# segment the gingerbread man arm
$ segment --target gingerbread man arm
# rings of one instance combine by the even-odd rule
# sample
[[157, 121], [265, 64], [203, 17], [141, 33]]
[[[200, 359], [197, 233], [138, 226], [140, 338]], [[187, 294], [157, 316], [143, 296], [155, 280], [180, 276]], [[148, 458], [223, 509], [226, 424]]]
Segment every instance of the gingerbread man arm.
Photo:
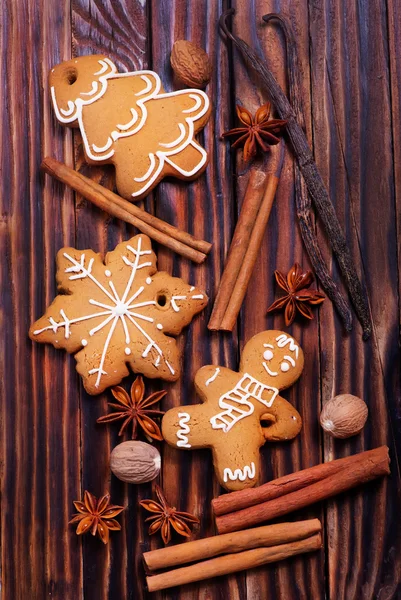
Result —
[[264, 410], [260, 416], [260, 421], [265, 421], [269, 424], [262, 428], [264, 439], [268, 441], [283, 441], [290, 440], [296, 437], [302, 428], [302, 418], [296, 409], [287, 400], [277, 395], [271, 407]]
[[208, 388], [210, 378], [215, 374], [216, 369], [227, 377], [231, 377], [234, 385], [238, 378], [238, 374], [226, 368], [218, 368], [211, 366], [205, 366], [197, 372], [195, 379], [195, 386], [203, 402], [202, 404], [187, 405], [181, 406], [171, 409], [164, 415], [162, 423], [162, 430], [164, 439], [172, 446], [183, 449], [199, 448], [207, 446], [212, 448], [212, 445], [213, 432], [211, 421], [218, 411], [218, 398], [214, 401], [208, 401], [206, 391]]

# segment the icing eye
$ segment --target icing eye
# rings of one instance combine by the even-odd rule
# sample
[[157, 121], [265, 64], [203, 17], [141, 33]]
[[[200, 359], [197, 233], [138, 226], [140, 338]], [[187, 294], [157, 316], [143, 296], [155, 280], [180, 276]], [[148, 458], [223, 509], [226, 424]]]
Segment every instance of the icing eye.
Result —
[[272, 351], [270, 350], [265, 350], [265, 352], [263, 354], [263, 358], [266, 360], [271, 360], [273, 357], [274, 356]]
[[288, 372], [290, 368], [290, 365], [286, 362], [282, 362], [280, 367], [282, 372]]

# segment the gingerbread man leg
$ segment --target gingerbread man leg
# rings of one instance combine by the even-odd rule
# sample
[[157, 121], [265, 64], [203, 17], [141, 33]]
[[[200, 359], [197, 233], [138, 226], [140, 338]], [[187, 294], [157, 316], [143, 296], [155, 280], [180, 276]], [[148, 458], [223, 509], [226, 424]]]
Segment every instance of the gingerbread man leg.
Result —
[[265, 441], [258, 432], [251, 441], [247, 435], [240, 438], [228, 434], [229, 437], [225, 438], [223, 431], [222, 436], [213, 448], [213, 461], [217, 478], [221, 486], [230, 491], [234, 491], [255, 486], [259, 482], [260, 460], [260, 447]]

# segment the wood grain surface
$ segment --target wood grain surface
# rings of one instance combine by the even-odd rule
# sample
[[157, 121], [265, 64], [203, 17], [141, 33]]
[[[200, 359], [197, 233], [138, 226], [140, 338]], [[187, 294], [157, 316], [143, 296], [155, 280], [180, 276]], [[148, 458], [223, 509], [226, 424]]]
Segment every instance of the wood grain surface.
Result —
[[[1, 112], [0, 247], [2, 258], [0, 294], [1, 341], [0, 364], [1, 408], [1, 598], [5, 600], [148, 600], [324, 600], [401, 599], [401, 483], [399, 463], [401, 456], [400, 301], [401, 85], [401, 8], [398, 0], [336, 0], [105, 0], [3, 0], [0, 7]], [[152, 485], [128, 486], [110, 475], [109, 452], [119, 441], [116, 428], [96, 425], [96, 419], [107, 412], [108, 392], [94, 398], [85, 394], [72, 356], [29, 341], [28, 328], [55, 296], [55, 253], [65, 244], [105, 252], [137, 232], [133, 228], [112, 218], [38, 171], [43, 156], [51, 155], [109, 187], [114, 185], [113, 169], [89, 167], [84, 163], [80, 135], [56, 123], [47, 88], [47, 73], [52, 66], [71, 57], [98, 52], [108, 54], [121, 71], [154, 68], [168, 91], [177, 87], [169, 65], [170, 48], [176, 39], [190, 39], [207, 49], [215, 68], [207, 90], [213, 101], [212, 116], [200, 139], [212, 158], [204, 175], [191, 185], [176, 181], [163, 182], [141, 205], [159, 217], [213, 243], [213, 249], [203, 266], [194, 265], [165, 249], [156, 247], [159, 267], [206, 289], [212, 302], [178, 339], [183, 352], [183, 378], [174, 384], [147, 382], [147, 390], [168, 389], [163, 409], [194, 401], [193, 374], [205, 363], [237, 368], [240, 350], [251, 336], [266, 328], [285, 328], [281, 313], [266, 317], [266, 309], [275, 297], [273, 269], [287, 271], [295, 260], [309, 267], [296, 222], [293, 156], [287, 147], [281, 180], [260, 255], [234, 334], [208, 332], [207, 324], [248, 176], [248, 169], [219, 136], [235, 124], [235, 103], [241, 103], [253, 110], [268, 98], [237, 54], [218, 33], [218, 17], [229, 6], [235, 7], [234, 30], [263, 55], [282, 86], [286, 89], [285, 52], [282, 34], [272, 25], [262, 25], [261, 15], [279, 11], [289, 18], [295, 33], [300, 59], [306, 132], [350, 246], [359, 273], [367, 285], [373, 328], [372, 340], [363, 343], [359, 324], [346, 336], [329, 300], [324, 303], [312, 323], [296, 322], [289, 330], [305, 350], [305, 370], [298, 384], [284, 394], [300, 411], [304, 424], [300, 437], [288, 444], [267, 444], [263, 449], [263, 481], [386, 443], [390, 447], [392, 477], [296, 514], [294, 518], [320, 517], [324, 525], [324, 546], [320, 552], [238, 574], [152, 594], [146, 591], [141, 552], [160, 547], [160, 540], [150, 537], [137, 501], [152, 496]], [[199, 515], [202, 523], [195, 537], [214, 534], [209, 501], [221, 491], [214, 478], [209, 451], [181, 452], [162, 444], [161, 483], [171, 504]], [[87, 488], [97, 496], [110, 489], [113, 502], [127, 507], [121, 516], [122, 532], [112, 532], [108, 547], [90, 536], [78, 538], [69, 524], [73, 504]], [[317, 419], [321, 406], [334, 395], [346, 391], [365, 398], [371, 415], [361, 436], [337, 442], [322, 433]], [[343, 286], [318, 218], [315, 226], [324, 255], [338, 285]]]

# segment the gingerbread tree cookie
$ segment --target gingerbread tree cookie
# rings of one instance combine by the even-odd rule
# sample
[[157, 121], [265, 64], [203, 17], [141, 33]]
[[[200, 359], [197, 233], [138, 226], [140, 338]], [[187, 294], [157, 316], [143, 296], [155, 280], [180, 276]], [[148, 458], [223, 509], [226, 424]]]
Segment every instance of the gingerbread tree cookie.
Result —
[[210, 112], [209, 97], [202, 91], [193, 89], [165, 92], [159, 77], [155, 72], [146, 70], [118, 74], [115, 64], [103, 54], [82, 57], [61, 63], [51, 70], [49, 78], [50, 91], [56, 116], [59, 122], [70, 127], [79, 127], [83, 140], [86, 159], [91, 164], [113, 163], [116, 169], [116, 183], [119, 193], [129, 200], [138, 200], [146, 196], [161, 179], [169, 175], [183, 179], [194, 179], [206, 168], [208, 156], [205, 150], [195, 139], [195, 135], [206, 125]]
[[57, 348], [62, 348], [75, 355], [78, 371], [89, 394], [98, 394], [108, 387], [118, 384], [128, 373], [128, 367], [149, 377], [173, 381], [180, 377], [180, 358], [176, 341], [165, 334], [178, 335], [184, 326], [190, 323], [194, 315], [202, 310], [207, 303], [207, 297], [203, 292], [164, 272], [157, 272], [155, 255], [151, 247], [150, 239], [144, 235], [137, 235], [128, 241], [120, 244], [102, 260], [101, 256], [91, 250], [80, 251], [73, 248], [62, 248], [57, 255], [57, 280], [59, 293], [44, 315], [31, 326], [29, 333], [30, 339], [43, 343], [51, 343]]
[[259, 476], [259, 449], [267, 441], [281, 441], [293, 439], [300, 431], [302, 424], [301, 417], [293, 406], [279, 395], [279, 391], [292, 385], [302, 373], [304, 361], [302, 350], [292, 337], [280, 331], [270, 330], [258, 334], [247, 343], [243, 351], [238, 373], [224, 367], [204, 366], [195, 375], [195, 388], [202, 400], [202, 404], [182, 406], [169, 410], [162, 419], [162, 432], [165, 439], [170, 445], [183, 449], [212, 448], [216, 475], [221, 485], [229, 490], [237, 490], [257, 485]]

